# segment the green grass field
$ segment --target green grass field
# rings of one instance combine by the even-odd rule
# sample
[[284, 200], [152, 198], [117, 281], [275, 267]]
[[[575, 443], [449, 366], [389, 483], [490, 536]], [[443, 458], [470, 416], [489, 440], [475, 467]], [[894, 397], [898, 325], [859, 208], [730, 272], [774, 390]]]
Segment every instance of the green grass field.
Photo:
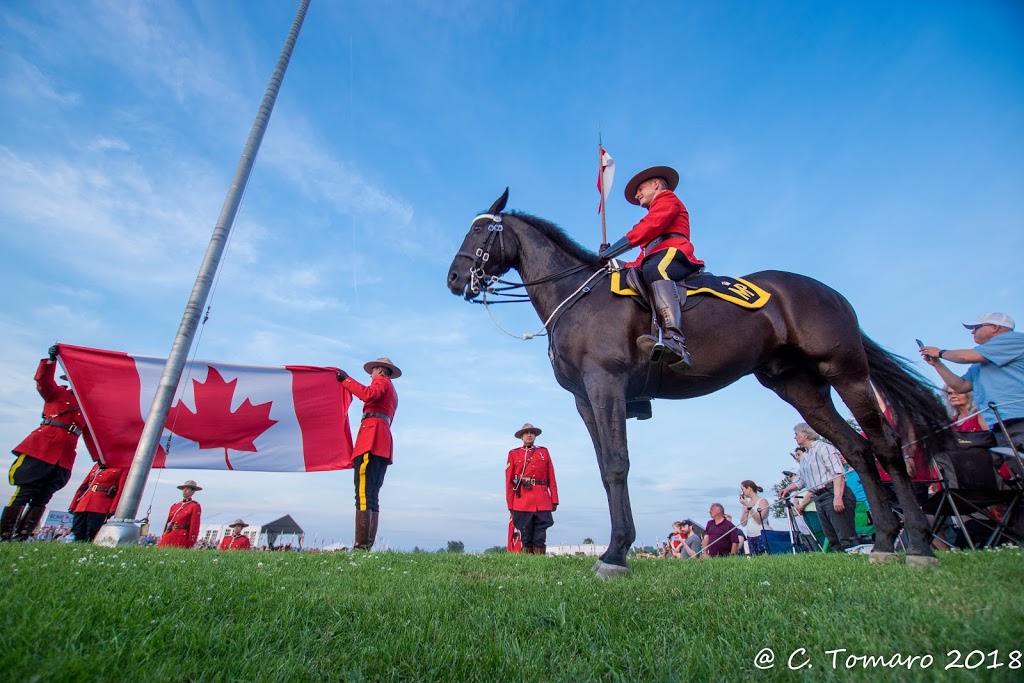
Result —
[[[632, 577], [602, 583], [591, 574], [592, 558], [407, 553], [331, 554], [190, 551], [150, 548], [105, 549], [81, 544], [6, 544], [0, 546], [3, 606], [0, 633], [0, 677], [5, 681], [507, 681], [1024, 680], [1024, 554], [1017, 550], [944, 554], [938, 567], [919, 571], [902, 564], [870, 565], [866, 556], [810, 555], [689, 561], [636, 560]], [[919, 658], [894, 669], [856, 656]]]

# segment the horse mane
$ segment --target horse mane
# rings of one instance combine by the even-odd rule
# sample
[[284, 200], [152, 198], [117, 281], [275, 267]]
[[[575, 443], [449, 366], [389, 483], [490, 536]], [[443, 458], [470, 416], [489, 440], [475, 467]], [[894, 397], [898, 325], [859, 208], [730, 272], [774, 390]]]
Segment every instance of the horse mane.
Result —
[[603, 265], [597, 254], [586, 249], [570, 237], [562, 228], [547, 220], [519, 211], [509, 211], [508, 214], [528, 224], [546, 236], [565, 252], [586, 264], [598, 267]]

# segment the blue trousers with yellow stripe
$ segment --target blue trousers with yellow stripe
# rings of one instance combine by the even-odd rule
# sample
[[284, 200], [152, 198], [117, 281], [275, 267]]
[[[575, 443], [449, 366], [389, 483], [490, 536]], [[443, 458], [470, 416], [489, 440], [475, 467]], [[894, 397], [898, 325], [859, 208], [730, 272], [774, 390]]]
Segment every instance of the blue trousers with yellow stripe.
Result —
[[356, 505], [356, 511], [379, 511], [379, 492], [383, 483], [389, 463], [387, 458], [374, 456], [368, 452], [354, 458], [354, 478]]
[[56, 464], [51, 464], [22, 453], [17, 453], [16, 458], [9, 471], [9, 485], [16, 487], [15, 491], [8, 506], [25, 505], [31, 507], [46, 507], [55, 493], [65, 487], [71, 476], [71, 471]]
[[641, 265], [644, 281], [648, 286], [658, 280], [665, 280], [680, 281], [689, 275], [697, 271], [700, 267], [690, 262], [684, 254], [674, 247], [648, 255], [643, 261]]

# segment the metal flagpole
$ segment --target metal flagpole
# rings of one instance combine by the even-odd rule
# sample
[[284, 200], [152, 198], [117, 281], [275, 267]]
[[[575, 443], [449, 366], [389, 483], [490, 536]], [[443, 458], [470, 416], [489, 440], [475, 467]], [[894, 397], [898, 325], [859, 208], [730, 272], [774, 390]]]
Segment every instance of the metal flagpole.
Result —
[[121, 499], [111, 520], [100, 529], [94, 540], [94, 545], [110, 547], [135, 544], [139, 537], [139, 529], [135, 524], [135, 518], [173, 398], [205, 304], [265, 132], [285, 73], [311, 0], [300, 0], [299, 7], [258, 111], [191, 293], [132, 462]]

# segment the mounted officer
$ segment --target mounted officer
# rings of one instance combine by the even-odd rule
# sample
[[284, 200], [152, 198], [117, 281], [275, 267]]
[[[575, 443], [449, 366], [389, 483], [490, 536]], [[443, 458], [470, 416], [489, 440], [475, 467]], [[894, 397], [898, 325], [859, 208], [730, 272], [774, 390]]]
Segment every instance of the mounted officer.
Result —
[[655, 364], [665, 359], [675, 372], [684, 373], [691, 367], [691, 361], [680, 326], [682, 303], [685, 298], [685, 289], [681, 293], [676, 283], [689, 275], [702, 269], [704, 262], [696, 258], [690, 238], [688, 210], [674, 192], [679, 182], [679, 174], [672, 168], [665, 166], [655, 166], [637, 173], [625, 186], [625, 199], [632, 204], [642, 206], [648, 210], [648, 214], [623, 237], [606, 249], [602, 248], [601, 254], [604, 259], [609, 260], [637, 246], [641, 247], [641, 252], [634, 264], [639, 263], [660, 327], [660, 336], [643, 335], [636, 340], [638, 348]]

